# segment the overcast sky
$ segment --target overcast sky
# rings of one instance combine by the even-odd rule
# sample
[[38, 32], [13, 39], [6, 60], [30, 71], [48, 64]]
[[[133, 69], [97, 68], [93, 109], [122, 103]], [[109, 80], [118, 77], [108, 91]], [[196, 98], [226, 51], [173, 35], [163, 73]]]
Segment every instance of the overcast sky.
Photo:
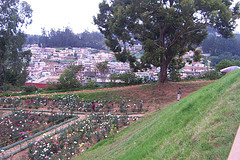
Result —
[[[99, 11], [98, 4], [104, 0], [24, 0], [30, 4], [32, 9], [33, 9], [32, 24], [27, 27], [27, 29], [24, 29], [27, 34], [37, 34], [41, 35], [42, 28], [45, 28], [48, 32], [51, 28], [58, 29], [62, 29], [68, 26], [72, 29], [74, 33], [80, 33], [85, 30], [92, 31], [97, 31], [97, 27], [93, 23], [93, 16], [96, 16]], [[239, 26], [236, 28], [237, 32], [240, 32], [240, 21], [238, 21]], [[237, 2], [239, 0], [233, 0]]]
[[97, 31], [97, 27], [93, 24], [93, 16], [97, 15], [98, 11], [99, 13], [98, 4], [103, 1], [101, 0], [24, 0], [30, 4], [32, 9], [33, 9], [32, 24], [27, 27], [27, 29], [24, 29], [26, 33], [31, 34], [41, 34], [42, 28], [44, 27], [47, 31], [51, 29], [52, 28], [59, 29], [57, 28], [63, 29], [63, 28], [68, 26], [72, 29], [74, 33], [80, 33], [84, 31], [85, 30], [93, 31]]

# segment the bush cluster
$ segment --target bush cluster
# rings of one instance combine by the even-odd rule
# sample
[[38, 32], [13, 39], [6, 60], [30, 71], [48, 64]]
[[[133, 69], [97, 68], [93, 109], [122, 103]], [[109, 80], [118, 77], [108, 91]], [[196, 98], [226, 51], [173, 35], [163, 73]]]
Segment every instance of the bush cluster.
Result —
[[25, 92], [30, 93], [36, 91], [38, 91], [38, 88], [34, 85], [27, 85], [29, 86], [25, 86], [24, 89]]
[[211, 71], [207, 71], [206, 73], [199, 75], [198, 76], [190, 75], [183, 80], [191, 80], [204, 79], [215, 80], [221, 78], [222, 76], [218, 71], [212, 70]]

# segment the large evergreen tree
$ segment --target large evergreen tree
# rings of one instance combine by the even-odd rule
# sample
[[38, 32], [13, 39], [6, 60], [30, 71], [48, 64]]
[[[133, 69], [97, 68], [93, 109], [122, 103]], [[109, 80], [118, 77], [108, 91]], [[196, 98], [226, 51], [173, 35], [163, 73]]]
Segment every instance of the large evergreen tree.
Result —
[[25, 41], [25, 34], [21, 31], [21, 27], [22, 27], [31, 23], [32, 10], [28, 3], [24, 2], [20, 2], [19, 0], [0, 0], [0, 14], [1, 12], [0, 19], [0, 86], [9, 83], [13, 85], [23, 85], [26, 80], [27, 74], [26, 69], [29, 63], [31, 56], [31, 52], [27, 51], [23, 52], [22, 47]]
[[[232, 32], [236, 26], [235, 20], [239, 17], [239, 4], [238, 2], [234, 8], [231, 8], [232, 0], [112, 0], [109, 2], [105, 0], [99, 5], [100, 13], [94, 18], [94, 22], [98, 25], [99, 29], [104, 35], [107, 40], [106, 43], [109, 48], [114, 51], [117, 59], [123, 61], [129, 61], [132, 67], [141, 68], [150, 68], [152, 64], [157, 67], [161, 67], [160, 76], [160, 82], [163, 83], [167, 80], [167, 73], [169, 65], [174, 58], [181, 58], [188, 50], [194, 50], [194, 46], [199, 45], [206, 36], [207, 34], [207, 26], [210, 26], [214, 28], [226, 38], [232, 37], [233, 33]], [[141, 41], [142, 42], [145, 53], [141, 58], [141, 63], [137, 62], [127, 49], [127, 45], [133, 44], [135, 40]]]

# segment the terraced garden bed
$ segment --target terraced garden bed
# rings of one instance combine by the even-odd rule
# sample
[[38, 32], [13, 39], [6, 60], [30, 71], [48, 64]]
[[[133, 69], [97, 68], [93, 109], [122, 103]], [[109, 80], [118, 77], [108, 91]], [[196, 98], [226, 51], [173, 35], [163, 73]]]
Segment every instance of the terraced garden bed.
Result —
[[13, 111], [12, 113], [5, 116], [0, 119], [0, 148], [10, 145], [16, 142], [20, 141], [46, 129], [52, 126], [59, 124], [64, 121], [68, 120], [73, 117], [72, 116], [66, 115], [62, 115], [51, 113], [53, 114], [44, 114], [32, 113], [31, 111], [27, 112], [21, 111]]

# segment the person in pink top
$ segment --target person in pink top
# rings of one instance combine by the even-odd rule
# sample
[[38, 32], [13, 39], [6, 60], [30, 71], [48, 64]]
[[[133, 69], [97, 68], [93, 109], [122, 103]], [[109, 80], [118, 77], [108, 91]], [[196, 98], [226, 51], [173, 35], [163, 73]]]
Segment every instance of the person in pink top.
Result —
[[92, 102], [92, 110], [94, 113], [95, 109], [95, 104], [96, 103]]

